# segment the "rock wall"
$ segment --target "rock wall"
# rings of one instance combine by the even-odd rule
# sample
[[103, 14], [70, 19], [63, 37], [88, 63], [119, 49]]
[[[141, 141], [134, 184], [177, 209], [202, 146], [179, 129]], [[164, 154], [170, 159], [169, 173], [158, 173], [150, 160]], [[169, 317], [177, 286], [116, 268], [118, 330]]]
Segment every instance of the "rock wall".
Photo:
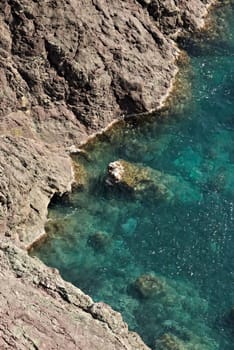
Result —
[[144, 350], [150, 349], [142, 341], [137, 334], [129, 331], [120, 314], [114, 311], [107, 305], [103, 303], [94, 303], [91, 298], [82, 293], [79, 289], [70, 284], [63, 281], [56, 270], [49, 269], [36, 259], [29, 258], [26, 252], [9, 244], [0, 244], [0, 301], [1, 305], [0, 314], [1, 318], [0, 327], [0, 350], [10, 349], [25, 350], [33, 349], [46, 350], [64, 349], [101, 350], [139, 349]]
[[177, 71], [176, 61], [179, 51], [173, 39], [187, 32], [203, 26], [208, 4], [212, 1], [134, 0], [123, 1], [95, 0], [46, 0], [42, 1], [16, 0], [2, 0], [0, 6], [0, 119], [0, 171], [1, 175], [0, 190], [0, 231], [26, 246], [43, 231], [47, 205], [55, 192], [62, 193], [71, 189], [72, 177], [71, 163], [68, 155], [70, 149], [76, 149], [88, 136], [102, 129], [123, 115], [153, 111], [161, 105], [170, 90], [173, 79]]
[[[176, 44], [176, 38], [202, 27], [212, 0], [42, 0], [1, 0], [0, 7], [0, 216], [1, 241], [10, 241], [19, 246], [27, 247], [44, 232], [48, 204], [53, 195], [70, 191], [75, 177], [69, 153], [75, 150], [92, 135], [125, 115], [150, 112], [160, 108], [170, 91], [176, 74], [179, 50]], [[136, 335], [129, 333], [120, 316], [106, 306], [95, 304], [80, 291], [62, 281], [58, 275], [14, 246], [4, 245], [0, 246], [0, 298], [1, 304], [0, 349], [143, 349], [147, 348]]]

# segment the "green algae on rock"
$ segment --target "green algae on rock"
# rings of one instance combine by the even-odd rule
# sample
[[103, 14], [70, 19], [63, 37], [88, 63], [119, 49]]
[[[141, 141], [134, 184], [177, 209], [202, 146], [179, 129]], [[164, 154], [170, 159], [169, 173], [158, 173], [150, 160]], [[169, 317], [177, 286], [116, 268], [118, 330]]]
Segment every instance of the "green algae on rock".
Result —
[[180, 201], [184, 203], [190, 203], [194, 201], [198, 201], [202, 199], [201, 193], [194, 187], [193, 187], [180, 176], [173, 176], [149, 167], [145, 167], [141, 164], [136, 164], [128, 162], [124, 160], [119, 160], [109, 164], [108, 169], [108, 175], [106, 181], [107, 184], [112, 186], [115, 185], [137, 196], [137, 198], [146, 197], [150, 198], [155, 201], [165, 200], [169, 203], [172, 203], [176, 201]]
[[163, 182], [162, 175], [161, 173], [157, 171], [153, 172], [151, 169], [147, 168], [122, 160], [118, 160], [118, 161], [110, 163], [108, 169], [108, 176], [106, 182], [111, 185], [117, 184], [119, 186], [126, 189], [126, 190], [135, 194], [145, 194], [152, 190], [157, 200], [158, 199], [170, 199], [170, 194], [168, 189]]
[[88, 239], [87, 243], [94, 249], [98, 251], [102, 251], [106, 250], [111, 243], [111, 238], [107, 233], [98, 231], [98, 232], [95, 233], [89, 236]]
[[73, 165], [74, 177], [74, 182], [73, 187], [75, 188], [79, 188], [83, 189], [86, 185], [87, 187], [88, 177], [87, 172], [82, 164], [77, 162], [73, 160], [72, 165]]
[[188, 350], [188, 346], [187, 348], [185, 345], [180, 339], [173, 335], [168, 333], [165, 333], [156, 343], [156, 349], [159, 350]]
[[160, 297], [166, 294], [166, 286], [165, 281], [157, 276], [156, 276], [152, 274], [144, 274], [137, 278], [133, 285], [133, 286], [140, 296], [144, 298]]

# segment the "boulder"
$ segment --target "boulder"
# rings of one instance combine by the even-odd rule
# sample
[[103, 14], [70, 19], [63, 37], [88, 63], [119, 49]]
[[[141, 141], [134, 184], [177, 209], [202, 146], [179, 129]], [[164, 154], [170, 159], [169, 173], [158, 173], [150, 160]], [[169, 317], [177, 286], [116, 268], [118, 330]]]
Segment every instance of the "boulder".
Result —
[[139, 277], [138, 277], [134, 283], [134, 289], [138, 292], [141, 297], [145, 298], [160, 297], [166, 294], [166, 285], [164, 281], [157, 276], [153, 274], [144, 274]]
[[88, 244], [94, 249], [98, 251], [102, 251], [106, 249], [110, 244], [111, 243], [111, 239], [109, 235], [108, 234], [104, 232], [99, 231], [89, 236], [88, 240]]
[[124, 160], [119, 160], [109, 164], [108, 171], [107, 183], [111, 185], [116, 185], [123, 189], [124, 189], [133, 194], [141, 194], [150, 192], [155, 198], [160, 199], [169, 199], [173, 195], [168, 188], [167, 188], [164, 175], [159, 171], [141, 165], [128, 162]]
[[127, 162], [127, 161], [121, 159], [109, 164], [108, 169], [108, 174], [106, 179], [106, 183], [111, 186], [116, 186], [121, 190], [123, 190], [138, 198], [145, 198], [152, 201], [164, 200], [171, 203], [177, 202], [188, 203], [202, 199], [200, 192], [195, 188], [193, 187], [179, 175], [178, 176], [170, 175], [149, 167], [146, 167], [141, 164]]

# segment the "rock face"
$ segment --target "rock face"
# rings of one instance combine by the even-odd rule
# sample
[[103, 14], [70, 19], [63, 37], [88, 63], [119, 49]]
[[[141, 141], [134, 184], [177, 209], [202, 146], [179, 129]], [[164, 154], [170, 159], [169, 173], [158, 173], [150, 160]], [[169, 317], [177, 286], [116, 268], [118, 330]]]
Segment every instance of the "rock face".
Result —
[[0, 189], [0, 221], [2, 218], [2, 231], [6, 230], [6, 234], [11, 236], [15, 241], [24, 243], [26, 246], [43, 232], [42, 228], [44, 225], [49, 201], [55, 192], [61, 193], [71, 190], [72, 174], [71, 161], [64, 152], [58, 153], [58, 151], [49, 145], [44, 144], [39, 140], [28, 139], [23, 137], [16, 138], [11, 136], [2, 136], [0, 148], [0, 170], [1, 174]]
[[[102, 130], [115, 120], [124, 115], [153, 111], [161, 106], [170, 90], [177, 71], [178, 48], [174, 40], [179, 36], [202, 27], [211, 0], [129, 0], [125, 1], [95, 0], [1, 0], [0, 7], [0, 220], [1, 241], [13, 241], [15, 245], [27, 247], [44, 232], [48, 203], [54, 194], [61, 194], [70, 190], [78, 172], [68, 155], [91, 135]], [[0, 250], [0, 299], [1, 305], [0, 349], [143, 349], [147, 348], [136, 335], [129, 333], [120, 316], [104, 304], [94, 304], [89, 297], [62, 281], [58, 274], [53, 273], [38, 261], [33, 260], [17, 248], [1, 245]]]
[[147, 346], [143, 343], [138, 335], [129, 331], [120, 314], [114, 311], [107, 305], [103, 303], [94, 303], [91, 298], [82, 293], [79, 289], [70, 284], [63, 281], [56, 270], [49, 269], [36, 259], [30, 258], [27, 253], [12, 245], [2, 244], [0, 248], [0, 276], [1, 280], [0, 289], [1, 316], [0, 333], [0, 346], [1, 350], [10, 349], [52, 349], [98, 349], [102, 350], [135, 349], [148, 350]]
[[[0, 165], [1, 177], [0, 200], [0, 222], [1, 232], [9, 234], [27, 245], [43, 231], [43, 223], [46, 218], [46, 206], [55, 192], [63, 192], [70, 189], [72, 178], [70, 161], [66, 151], [76, 149], [88, 136], [104, 128], [114, 120], [126, 114], [149, 112], [158, 108], [162, 103], [170, 90], [173, 79], [177, 71], [176, 61], [179, 51], [172, 38], [202, 26], [211, 0], [169, 1], [138, 1], [132, 0], [124, 1], [92, 0], [86, 1], [68, 0], [56, 1], [2, 0], [0, 6], [0, 115], [1, 119], [0, 132]], [[28, 165], [21, 164], [28, 160]], [[11, 153], [15, 156], [9, 160]], [[45, 155], [41, 157], [40, 152]]]

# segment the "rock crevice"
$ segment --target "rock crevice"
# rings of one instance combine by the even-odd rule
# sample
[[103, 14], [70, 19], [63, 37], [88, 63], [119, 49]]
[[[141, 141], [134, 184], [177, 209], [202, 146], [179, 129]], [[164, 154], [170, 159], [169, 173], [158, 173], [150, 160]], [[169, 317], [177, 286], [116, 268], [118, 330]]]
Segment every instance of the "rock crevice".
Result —
[[62, 280], [57, 270], [48, 268], [36, 259], [30, 258], [26, 252], [10, 244], [0, 244], [0, 275], [1, 279], [0, 294], [1, 307], [0, 344], [1, 349], [31, 349], [33, 343], [36, 349], [135, 349], [148, 349], [137, 334], [128, 331], [128, 327], [123, 321], [121, 315], [113, 310], [107, 305], [103, 303], [94, 303], [91, 298], [84, 294], [81, 290]]
[[[72, 181], [71, 164], [66, 150], [78, 147], [88, 136], [105, 128], [113, 121], [127, 114], [148, 113], [159, 108], [171, 89], [171, 84], [177, 71], [176, 61], [179, 51], [172, 37], [178, 30], [189, 31], [184, 22], [193, 21], [193, 30], [201, 27], [210, 2], [165, 0], [161, 1], [117, 1], [113, 4], [109, 0], [83, 1], [72, 0], [35, 2], [25, 0], [2, 0], [0, 7], [0, 79], [2, 87], [0, 98], [1, 127], [0, 164], [2, 171], [0, 190], [3, 198], [7, 198], [7, 192], [12, 198], [11, 203], [5, 204], [1, 200], [1, 232], [10, 235], [27, 246], [39, 235], [43, 233], [43, 228], [46, 217], [46, 208], [51, 198], [56, 191], [61, 193], [70, 190]], [[169, 27], [168, 18], [178, 17]], [[22, 166], [21, 158], [28, 165]], [[179, 16], [186, 19], [178, 21]], [[172, 28], [169, 32], [163, 28]]]
[[0, 300], [1, 306], [0, 349], [134, 349], [147, 349], [138, 336], [129, 332], [120, 316], [103, 303], [95, 303], [76, 288], [64, 282], [57, 273], [47, 268], [39, 261], [32, 258], [15, 246], [28, 247], [36, 239], [43, 235], [48, 205], [53, 195], [70, 191], [76, 176], [68, 150], [75, 150], [92, 135], [104, 129], [124, 115], [152, 112], [160, 107], [168, 94], [178, 69], [176, 61], [179, 53], [175, 38], [202, 27], [209, 6], [214, 0], [130, 0], [126, 1], [94, 0], [2, 0], [0, 4], [0, 214], [0, 227], [1, 241], [15, 243], [2, 243], [0, 250]]

